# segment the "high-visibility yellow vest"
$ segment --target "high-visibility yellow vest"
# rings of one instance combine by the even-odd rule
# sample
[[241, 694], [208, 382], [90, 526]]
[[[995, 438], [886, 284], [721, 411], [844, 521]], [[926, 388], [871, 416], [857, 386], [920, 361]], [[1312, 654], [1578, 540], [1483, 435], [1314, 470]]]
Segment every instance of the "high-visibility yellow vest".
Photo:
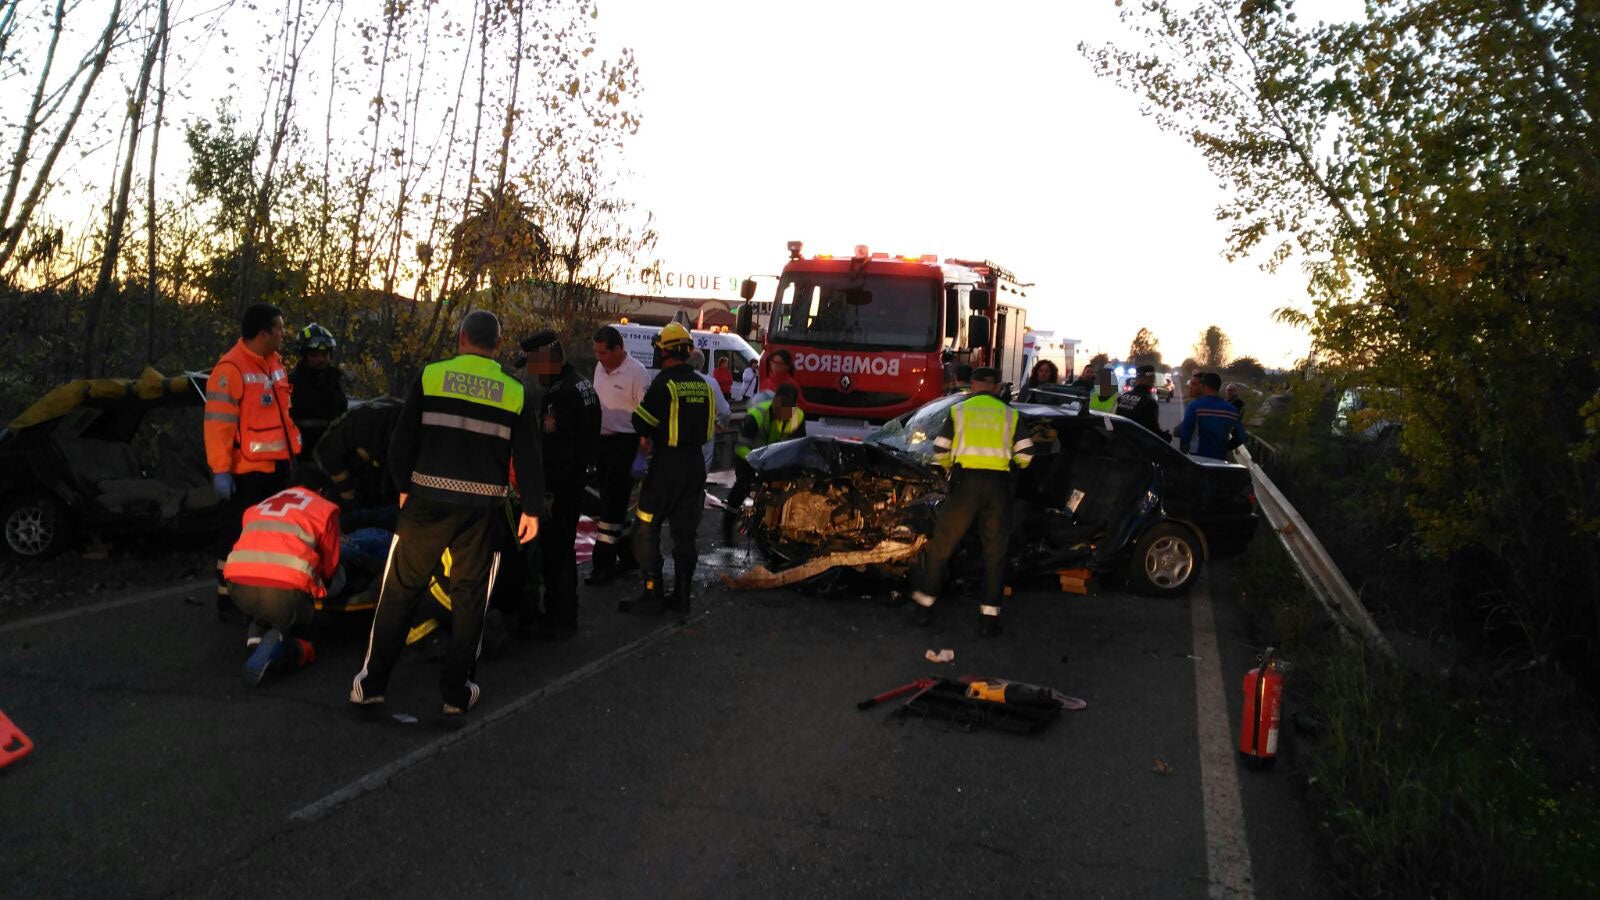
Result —
[[960, 466], [968, 470], [1008, 471], [1014, 462], [1021, 469], [1031, 462], [1031, 438], [1014, 439], [1020, 415], [1007, 404], [990, 394], [978, 394], [951, 408], [952, 436], [948, 439], [942, 436], [934, 442], [939, 452], [935, 458], [943, 464]]
[[753, 439], [741, 430], [735, 450], [737, 456], [742, 459], [747, 457], [753, 449], [786, 440], [800, 428], [804, 421], [804, 412], [797, 406], [793, 408], [787, 420], [778, 420], [772, 413], [770, 400], [758, 404], [747, 411], [747, 415], [757, 424], [758, 435]]
[[1091, 410], [1110, 413], [1115, 411], [1119, 395], [1114, 392], [1109, 397], [1102, 399], [1097, 388], [1091, 391], [1089, 399]]

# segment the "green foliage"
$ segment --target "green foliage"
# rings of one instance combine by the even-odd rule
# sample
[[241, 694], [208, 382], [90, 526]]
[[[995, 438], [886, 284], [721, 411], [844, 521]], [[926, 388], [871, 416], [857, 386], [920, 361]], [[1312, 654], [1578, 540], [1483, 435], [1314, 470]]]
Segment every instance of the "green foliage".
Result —
[[1222, 372], [1230, 376], [1247, 379], [1258, 382], [1265, 378], [1266, 370], [1256, 358], [1251, 356], [1241, 356], [1231, 360], [1222, 368]]
[[1572, 0], [1484, 3], [1467, 0], [1373, 0], [1355, 22], [1301, 24], [1293, 2], [1177, 4], [1148, 0], [1121, 13], [1148, 49], [1082, 48], [1100, 71], [1138, 93], [1160, 124], [1191, 139], [1232, 195], [1217, 214], [1232, 225], [1227, 250], [1236, 258], [1265, 248], [1269, 267], [1298, 255], [1311, 272], [1312, 308], [1279, 316], [1310, 328], [1318, 365], [1345, 386], [1372, 386], [1376, 413], [1399, 423], [1401, 462], [1390, 473], [1424, 553], [1437, 559], [1479, 559], [1470, 589], [1481, 607], [1515, 621], [1533, 652], [1556, 652], [1593, 686], [1600, 687], [1600, 543], [1600, 483], [1586, 407], [1600, 392], [1600, 29], [1591, 6]]
[[1199, 339], [1193, 347], [1198, 368], [1211, 370], [1221, 370], [1228, 363], [1231, 341], [1218, 325], [1210, 325], [1202, 332]]
[[1161, 354], [1159, 350], [1159, 342], [1148, 328], [1140, 328], [1131, 342], [1127, 361], [1134, 366], [1145, 365], [1159, 366], [1161, 362]]

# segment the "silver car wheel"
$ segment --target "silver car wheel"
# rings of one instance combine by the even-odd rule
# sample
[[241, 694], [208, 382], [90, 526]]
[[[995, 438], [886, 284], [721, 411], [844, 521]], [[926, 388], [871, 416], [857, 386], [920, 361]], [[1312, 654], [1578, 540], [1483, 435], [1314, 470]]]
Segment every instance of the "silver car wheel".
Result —
[[1194, 551], [1189, 542], [1170, 535], [1164, 535], [1151, 544], [1145, 553], [1144, 562], [1145, 573], [1152, 584], [1162, 589], [1173, 589], [1181, 586], [1193, 575], [1195, 559]]
[[39, 556], [50, 546], [55, 534], [55, 522], [41, 503], [15, 507], [4, 525], [7, 544], [15, 553], [24, 556]]

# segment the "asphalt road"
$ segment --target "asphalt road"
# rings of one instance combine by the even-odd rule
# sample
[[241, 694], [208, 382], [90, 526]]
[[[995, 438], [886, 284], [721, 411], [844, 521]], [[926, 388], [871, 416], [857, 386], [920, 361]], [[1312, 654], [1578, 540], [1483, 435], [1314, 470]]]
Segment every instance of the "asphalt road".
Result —
[[[178, 593], [24, 627], [0, 626], [0, 707], [38, 743], [34, 754], [0, 772], [0, 864], [7, 896], [528, 896], [848, 896], [925, 893], [995, 896], [1170, 897], [1327, 895], [1311, 830], [1296, 795], [1293, 758], [1267, 774], [1240, 769], [1232, 757], [1241, 679], [1255, 653], [1239, 611], [1226, 599], [1232, 574], [1221, 564], [1189, 599], [1153, 600], [1108, 588], [1091, 597], [1024, 589], [1007, 604], [1005, 636], [979, 640], [973, 603], [951, 603], [934, 630], [915, 629], [882, 594], [706, 591], [687, 624], [617, 614], [617, 591], [586, 593], [581, 636], [563, 644], [517, 643], [479, 668], [485, 695], [468, 728], [451, 731], [440, 720], [433, 667], [403, 664], [391, 686], [389, 712], [416, 715], [416, 725], [353, 715], [344, 700], [366, 636], [358, 623], [321, 642], [315, 666], [256, 690], [241, 683], [242, 636]], [[923, 674], [991, 674], [1050, 685], [1089, 701], [1037, 737], [966, 732], [880, 710], [857, 712], [853, 702]], [[1217, 654], [1198, 637], [1214, 596]], [[955, 662], [936, 667], [923, 652], [954, 648]], [[1208, 674], [1219, 704], [1205, 717]], [[748, 561], [723, 552], [722, 566]]]

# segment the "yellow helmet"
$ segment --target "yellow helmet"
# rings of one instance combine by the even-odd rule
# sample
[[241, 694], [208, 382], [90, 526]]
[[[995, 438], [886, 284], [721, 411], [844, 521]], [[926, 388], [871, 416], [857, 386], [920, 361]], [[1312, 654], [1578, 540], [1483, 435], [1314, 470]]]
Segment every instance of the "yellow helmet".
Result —
[[664, 327], [657, 338], [657, 345], [664, 349], [680, 346], [687, 346], [692, 345], [692, 338], [689, 331], [683, 325], [673, 322]]

